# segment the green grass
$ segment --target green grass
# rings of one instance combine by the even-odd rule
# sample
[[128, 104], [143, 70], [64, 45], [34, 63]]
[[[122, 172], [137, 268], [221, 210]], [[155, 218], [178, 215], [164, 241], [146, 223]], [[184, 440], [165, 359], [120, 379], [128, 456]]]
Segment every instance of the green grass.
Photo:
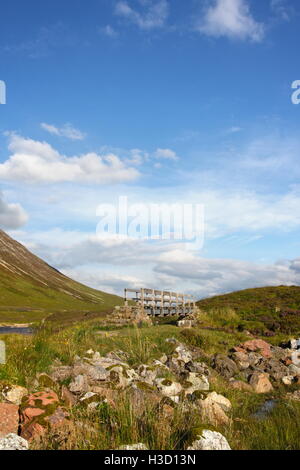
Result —
[[34, 283], [22, 278], [2, 278], [0, 274], [0, 323], [20, 323], [35, 322], [47, 317], [53, 320], [69, 322], [83, 320], [85, 316], [95, 316], [111, 309], [115, 306], [121, 303], [120, 297], [95, 290], [69, 280], [70, 290], [76, 286], [80, 294], [80, 298], [73, 296], [54, 288], [46, 287], [37, 287]]

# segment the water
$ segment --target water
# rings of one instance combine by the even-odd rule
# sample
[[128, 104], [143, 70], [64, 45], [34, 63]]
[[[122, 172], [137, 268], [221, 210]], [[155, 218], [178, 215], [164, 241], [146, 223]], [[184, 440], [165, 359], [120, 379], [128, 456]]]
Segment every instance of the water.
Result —
[[275, 400], [268, 400], [252, 415], [255, 419], [262, 420], [266, 418], [267, 418], [270, 413], [274, 408], [277, 404], [277, 401]]
[[29, 335], [33, 334], [33, 329], [29, 327], [10, 327], [6, 326], [8, 327], [0, 327], [0, 335], [3, 334], [14, 334]]

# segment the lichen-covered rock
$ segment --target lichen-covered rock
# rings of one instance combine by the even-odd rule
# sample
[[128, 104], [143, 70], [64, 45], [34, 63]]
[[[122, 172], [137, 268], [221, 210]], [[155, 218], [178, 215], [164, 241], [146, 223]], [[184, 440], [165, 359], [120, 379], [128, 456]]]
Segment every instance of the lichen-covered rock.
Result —
[[13, 450], [22, 451], [28, 450], [29, 446], [28, 441], [26, 440], [14, 433], [11, 433], [0, 439], [0, 451], [4, 450], [15, 451]]
[[155, 380], [155, 382], [158, 389], [162, 395], [167, 397], [171, 399], [176, 402], [180, 401], [178, 396], [181, 392], [182, 390], [182, 386], [180, 383], [171, 381], [171, 380], [160, 378]]
[[54, 414], [59, 406], [59, 399], [56, 393], [51, 390], [44, 390], [46, 391], [37, 392], [29, 395], [23, 399], [20, 409], [20, 416], [21, 436], [27, 440], [31, 440], [44, 434], [48, 424], [47, 419]]
[[145, 382], [151, 385], [153, 384], [157, 376], [157, 368], [153, 366], [152, 367], [147, 365], [141, 365], [137, 370], [138, 375], [139, 375], [143, 382]]
[[183, 380], [182, 384], [184, 389], [185, 394], [192, 394], [196, 391], [208, 391], [210, 387], [209, 381], [206, 375], [199, 375], [193, 372], [187, 372], [187, 371], [182, 374], [181, 375], [181, 379]]
[[190, 351], [183, 345], [178, 345], [180, 346], [177, 346], [173, 354], [173, 357], [181, 361], [185, 364], [190, 363], [188, 362], [192, 361], [192, 355]]
[[45, 373], [44, 373], [37, 374], [37, 378], [36, 376], [38, 386], [41, 387], [48, 387], [52, 388], [55, 386], [56, 382], [53, 377]]
[[16, 385], [12, 385], [7, 384], [0, 386], [1, 392], [2, 397], [7, 401], [11, 403], [16, 405], [20, 405], [24, 396], [28, 395], [28, 391], [26, 388]]
[[208, 430], [204, 430], [197, 438], [187, 450], [231, 450], [228, 442], [224, 436], [220, 433]]
[[138, 374], [132, 369], [131, 369], [127, 366], [115, 366], [109, 369], [109, 379], [111, 383], [113, 383], [116, 388], [124, 389], [125, 388], [129, 386], [134, 380], [138, 380], [139, 378]]

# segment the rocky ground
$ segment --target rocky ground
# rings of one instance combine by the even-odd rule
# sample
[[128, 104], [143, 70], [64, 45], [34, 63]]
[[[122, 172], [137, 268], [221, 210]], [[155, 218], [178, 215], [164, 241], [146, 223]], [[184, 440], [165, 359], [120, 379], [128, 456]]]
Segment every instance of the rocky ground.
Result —
[[[173, 346], [173, 352], [147, 364], [140, 364], [133, 368], [129, 366], [127, 354], [122, 351], [114, 351], [103, 356], [97, 351], [89, 350], [81, 357], [75, 356], [72, 365], [64, 365], [58, 361], [52, 364], [50, 372], [38, 374], [31, 390], [4, 382], [0, 383], [0, 449], [11, 449], [24, 450], [35, 447], [50, 435], [57, 441], [57, 447], [71, 439], [74, 428], [84, 424], [75, 421], [73, 411], [78, 405], [85, 408], [93, 424], [93, 414], [98, 417], [99, 409], [104, 405], [113, 410], [124, 395], [128, 396], [132, 411], [137, 417], [149, 411], [149, 406], [162, 425], [171, 427], [178, 410], [185, 415], [199, 414], [206, 427], [196, 432], [186, 448], [190, 450], [230, 450], [230, 444], [222, 434], [216, 432], [216, 428], [230, 426], [232, 405], [229, 399], [214, 390], [217, 376], [226, 381], [227, 387], [247, 393], [266, 394], [279, 387], [284, 386], [286, 390], [286, 399], [300, 401], [300, 339], [292, 340], [280, 346], [273, 346], [260, 339], [251, 339], [235, 347], [226, 355], [219, 354], [203, 357], [203, 351], [199, 360], [199, 349], [182, 344], [172, 337], [166, 340]], [[144, 443], [124, 442], [119, 449], [147, 449]]]

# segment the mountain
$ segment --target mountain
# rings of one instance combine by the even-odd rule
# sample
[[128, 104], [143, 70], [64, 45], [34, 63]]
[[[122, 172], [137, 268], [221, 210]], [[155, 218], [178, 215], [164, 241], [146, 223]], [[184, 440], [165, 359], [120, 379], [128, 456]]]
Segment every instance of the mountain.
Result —
[[[300, 332], [300, 286], [278, 286], [276, 287], [269, 287], [255, 288], [238, 291], [201, 300], [197, 303], [198, 307], [216, 320], [218, 316], [223, 318], [223, 323], [226, 324], [226, 310], [228, 313], [228, 318], [231, 317], [232, 326], [238, 326], [242, 329], [247, 329], [258, 334], [268, 334], [271, 336], [273, 331], [280, 331], [285, 333]], [[232, 311], [234, 311], [234, 315], [232, 317]]]
[[35, 321], [50, 315], [55, 318], [73, 318], [78, 320], [82, 317], [93, 316], [113, 308], [116, 305], [120, 304], [120, 297], [102, 292], [88, 287], [70, 279], [27, 250], [24, 246], [11, 238], [0, 229], [0, 322], [20, 322]]

